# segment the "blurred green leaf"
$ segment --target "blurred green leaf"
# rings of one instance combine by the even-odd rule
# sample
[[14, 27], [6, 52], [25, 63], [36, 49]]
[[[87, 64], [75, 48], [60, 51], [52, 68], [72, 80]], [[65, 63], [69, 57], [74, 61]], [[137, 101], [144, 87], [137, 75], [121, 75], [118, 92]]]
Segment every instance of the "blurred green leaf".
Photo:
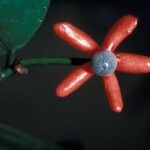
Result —
[[7, 53], [7, 49], [11, 50], [11, 52], [14, 52], [18, 50], [24, 46], [32, 37], [39, 27], [43, 21], [49, 5], [50, 1], [51, 0], [0, 0], [0, 56], [5, 54]]
[[24, 133], [15, 129], [14, 129], [2, 124], [0, 124], [0, 150], [31, 150], [63, 150], [57, 144], [45, 142], [39, 139], [35, 138], [30, 135]]

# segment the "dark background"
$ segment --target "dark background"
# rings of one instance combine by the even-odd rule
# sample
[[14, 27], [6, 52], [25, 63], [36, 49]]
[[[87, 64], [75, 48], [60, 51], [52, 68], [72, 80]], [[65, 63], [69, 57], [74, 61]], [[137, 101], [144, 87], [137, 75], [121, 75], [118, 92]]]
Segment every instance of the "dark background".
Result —
[[[66, 74], [72, 70], [75, 66], [42, 66], [42, 67], [29, 68], [29, 74], [25, 76], [13, 76], [0, 83], [0, 118], [1, 122], [28, 133], [34, 136], [50, 142], [61, 143], [67, 148], [81, 150], [79, 149], [108, 150], [138, 150], [149, 149], [150, 143], [150, 78], [149, 74], [139, 75], [133, 75], [117, 73], [124, 99], [124, 109], [122, 113], [118, 114], [111, 112], [106, 99], [102, 85], [102, 83], [97, 76], [88, 81], [86, 85], [81, 87], [81, 89], [63, 100], [55, 96], [55, 89], [58, 83], [63, 79]], [[137, 16], [139, 19], [139, 23], [137, 28], [134, 33], [123, 42], [118, 48], [121, 51], [125, 51], [142, 54], [150, 56], [149, 36], [150, 34], [150, 11], [148, 1], [140, 0], [123, 1], [119, 0], [73, 0], [53, 0], [50, 7], [44, 23], [33, 38], [22, 50], [17, 53], [18, 56], [22, 56], [23, 58], [43, 56], [51, 56], [86, 57], [69, 46], [54, 35], [52, 28], [53, 24], [60, 21], [67, 21], [71, 22], [88, 33], [100, 44], [112, 23], [116, 21], [120, 17], [127, 14], [131, 14]]]

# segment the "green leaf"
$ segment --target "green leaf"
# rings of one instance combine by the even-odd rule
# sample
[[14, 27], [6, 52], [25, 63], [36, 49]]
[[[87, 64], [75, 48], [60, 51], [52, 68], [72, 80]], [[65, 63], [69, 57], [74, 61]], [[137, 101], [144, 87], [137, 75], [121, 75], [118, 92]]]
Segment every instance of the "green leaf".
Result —
[[0, 56], [5, 54], [8, 52], [7, 49], [12, 52], [15, 52], [20, 49], [29, 41], [40, 26], [44, 19], [46, 12], [47, 12], [50, 1], [51, 0], [0, 0]]
[[11, 128], [8, 126], [1, 124], [0, 125], [0, 150], [31, 150], [60, 150], [64, 149], [62, 148], [58, 145], [56, 143], [52, 143], [46, 142], [37, 138], [33, 137], [32, 136], [15, 129]]

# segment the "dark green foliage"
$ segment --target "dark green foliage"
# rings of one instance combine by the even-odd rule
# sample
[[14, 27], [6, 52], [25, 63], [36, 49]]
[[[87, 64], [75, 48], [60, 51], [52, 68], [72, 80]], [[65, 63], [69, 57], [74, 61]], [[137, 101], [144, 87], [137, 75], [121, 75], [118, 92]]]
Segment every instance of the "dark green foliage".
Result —
[[43, 21], [44, 18], [48, 8], [50, 0], [0, 0], [0, 56], [5, 54], [7, 53], [7, 49], [11, 51], [12, 52], [14, 52], [18, 50], [24, 46], [31, 38], [37, 30]]
[[0, 124], [0, 150], [62, 150], [62, 148], [61, 148], [56, 144], [45, 142], [39, 139], [33, 137], [27, 134], [25, 134], [19, 131], [4, 125]]

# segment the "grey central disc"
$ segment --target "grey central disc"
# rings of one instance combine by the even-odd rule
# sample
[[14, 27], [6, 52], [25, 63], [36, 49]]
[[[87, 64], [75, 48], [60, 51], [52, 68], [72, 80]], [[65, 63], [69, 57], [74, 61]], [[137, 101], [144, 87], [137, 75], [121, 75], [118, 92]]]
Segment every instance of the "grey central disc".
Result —
[[113, 55], [115, 54], [111, 52], [106, 50], [105, 50], [95, 53], [92, 59], [92, 67], [96, 74], [100, 76], [105, 76], [112, 73], [116, 70], [117, 66], [117, 60], [115, 55]]

